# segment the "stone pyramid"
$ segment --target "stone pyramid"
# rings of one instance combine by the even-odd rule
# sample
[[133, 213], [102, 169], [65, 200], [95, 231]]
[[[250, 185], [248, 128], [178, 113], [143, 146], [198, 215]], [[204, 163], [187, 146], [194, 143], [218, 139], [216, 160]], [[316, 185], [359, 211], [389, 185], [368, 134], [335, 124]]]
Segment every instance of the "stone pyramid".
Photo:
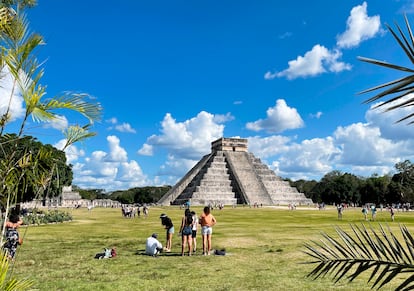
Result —
[[205, 156], [173, 187], [160, 199], [159, 204], [164, 205], [181, 205], [188, 202], [192, 205], [216, 205], [221, 204], [228, 205], [245, 204], [252, 205], [256, 204], [269, 205], [286, 205], [290, 204], [301, 205], [309, 205], [313, 203], [311, 199], [306, 198], [304, 194], [298, 192], [296, 188], [290, 186], [288, 182], [283, 180], [251, 153], [248, 152], [247, 143], [247, 139], [231, 138], [221, 138], [212, 142], [211, 153]]

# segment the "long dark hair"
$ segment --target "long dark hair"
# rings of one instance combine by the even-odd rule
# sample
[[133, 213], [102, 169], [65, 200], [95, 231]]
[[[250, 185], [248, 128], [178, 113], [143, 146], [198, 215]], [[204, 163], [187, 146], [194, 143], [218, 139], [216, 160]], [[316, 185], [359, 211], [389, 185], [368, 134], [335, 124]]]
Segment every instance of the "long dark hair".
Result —
[[9, 221], [13, 223], [17, 223], [19, 220], [19, 215], [16, 213], [12, 213], [11, 215], [10, 213], [9, 220]]

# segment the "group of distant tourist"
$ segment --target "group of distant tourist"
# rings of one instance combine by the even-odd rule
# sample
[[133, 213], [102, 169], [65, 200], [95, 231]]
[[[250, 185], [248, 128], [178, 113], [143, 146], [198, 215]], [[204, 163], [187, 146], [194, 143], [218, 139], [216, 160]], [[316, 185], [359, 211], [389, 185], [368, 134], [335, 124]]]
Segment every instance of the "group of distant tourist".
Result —
[[[188, 208], [186, 208], [182, 218], [179, 232], [181, 236], [181, 255], [184, 256], [186, 252], [190, 257], [197, 249], [197, 236], [198, 226], [201, 226], [202, 241], [203, 249], [203, 255], [210, 255], [212, 242], [211, 239], [213, 231], [213, 227], [217, 222], [215, 218], [212, 214], [209, 206], [204, 207], [203, 212], [199, 218], [196, 213]], [[166, 243], [164, 249], [158, 238], [157, 233], [153, 233], [146, 241], [146, 254], [152, 256], [156, 256], [163, 252], [171, 252], [172, 240], [175, 229], [172, 220], [168, 215], [164, 213], [160, 215], [161, 223], [166, 231]]]
[[[121, 208], [122, 216], [128, 218], [135, 218], [136, 216], [141, 217], [141, 208], [140, 206], [136, 206], [124, 205]], [[144, 218], [147, 218], [149, 213], [149, 209], [147, 205], [145, 203], [142, 207], [142, 212], [144, 216]]]
[[[375, 204], [370, 204], [372, 205], [363, 205], [361, 210], [363, 217], [365, 221], [368, 221], [368, 214], [371, 213], [371, 221], [375, 221], [376, 220], [377, 208]], [[339, 204], [336, 206], [338, 215], [338, 219], [341, 220], [344, 209], [348, 208], [348, 205], [344, 204]], [[391, 219], [391, 221], [395, 221], [395, 209], [393, 205], [389, 205], [388, 207], [387, 205], [387, 209], [390, 213]], [[380, 208], [382, 212], [383, 206], [384, 205], [380, 205]]]

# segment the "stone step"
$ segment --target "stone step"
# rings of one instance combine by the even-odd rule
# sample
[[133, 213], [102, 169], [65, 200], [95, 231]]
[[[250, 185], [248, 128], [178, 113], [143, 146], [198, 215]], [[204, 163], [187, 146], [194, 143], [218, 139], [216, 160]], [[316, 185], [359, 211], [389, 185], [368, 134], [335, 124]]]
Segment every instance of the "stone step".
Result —
[[211, 193], [200, 193], [194, 192], [191, 198], [192, 199], [234, 199], [232, 198], [236, 199], [234, 195], [234, 193], [224, 193], [220, 195], [218, 195]]
[[217, 193], [224, 192], [232, 192], [232, 187], [229, 185], [228, 187], [218, 186], [196, 186], [195, 191], [196, 192], [219, 192]]
[[[212, 205], [213, 206], [221, 204], [226, 205], [236, 205], [237, 203], [237, 199], [224, 199], [218, 198], [216, 199], [191, 199], [190, 201], [191, 205], [198, 206]], [[185, 202], [186, 201], [182, 202], [185, 203]]]
[[209, 168], [207, 172], [206, 171], [206, 175], [219, 175], [229, 177], [228, 170], [227, 168]]
[[203, 180], [201, 181], [199, 186], [204, 186], [208, 187], [209, 186], [215, 187], [216, 186], [229, 187], [231, 184], [231, 180], [227, 179], [229, 180]]

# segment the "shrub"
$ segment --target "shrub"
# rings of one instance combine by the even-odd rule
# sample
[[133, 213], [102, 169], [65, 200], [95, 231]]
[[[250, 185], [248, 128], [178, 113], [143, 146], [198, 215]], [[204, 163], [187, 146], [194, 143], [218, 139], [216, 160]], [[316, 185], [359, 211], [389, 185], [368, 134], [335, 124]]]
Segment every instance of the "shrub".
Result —
[[27, 225], [37, 224], [37, 225], [41, 224], [56, 223], [60, 222], [61, 223], [67, 221], [71, 221], [72, 217], [70, 213], [57, 210], [54, 210], [45, 212], [41, 211], [35, 210], [30, 213], [24, 216], [23, 219], [24, 224]]

